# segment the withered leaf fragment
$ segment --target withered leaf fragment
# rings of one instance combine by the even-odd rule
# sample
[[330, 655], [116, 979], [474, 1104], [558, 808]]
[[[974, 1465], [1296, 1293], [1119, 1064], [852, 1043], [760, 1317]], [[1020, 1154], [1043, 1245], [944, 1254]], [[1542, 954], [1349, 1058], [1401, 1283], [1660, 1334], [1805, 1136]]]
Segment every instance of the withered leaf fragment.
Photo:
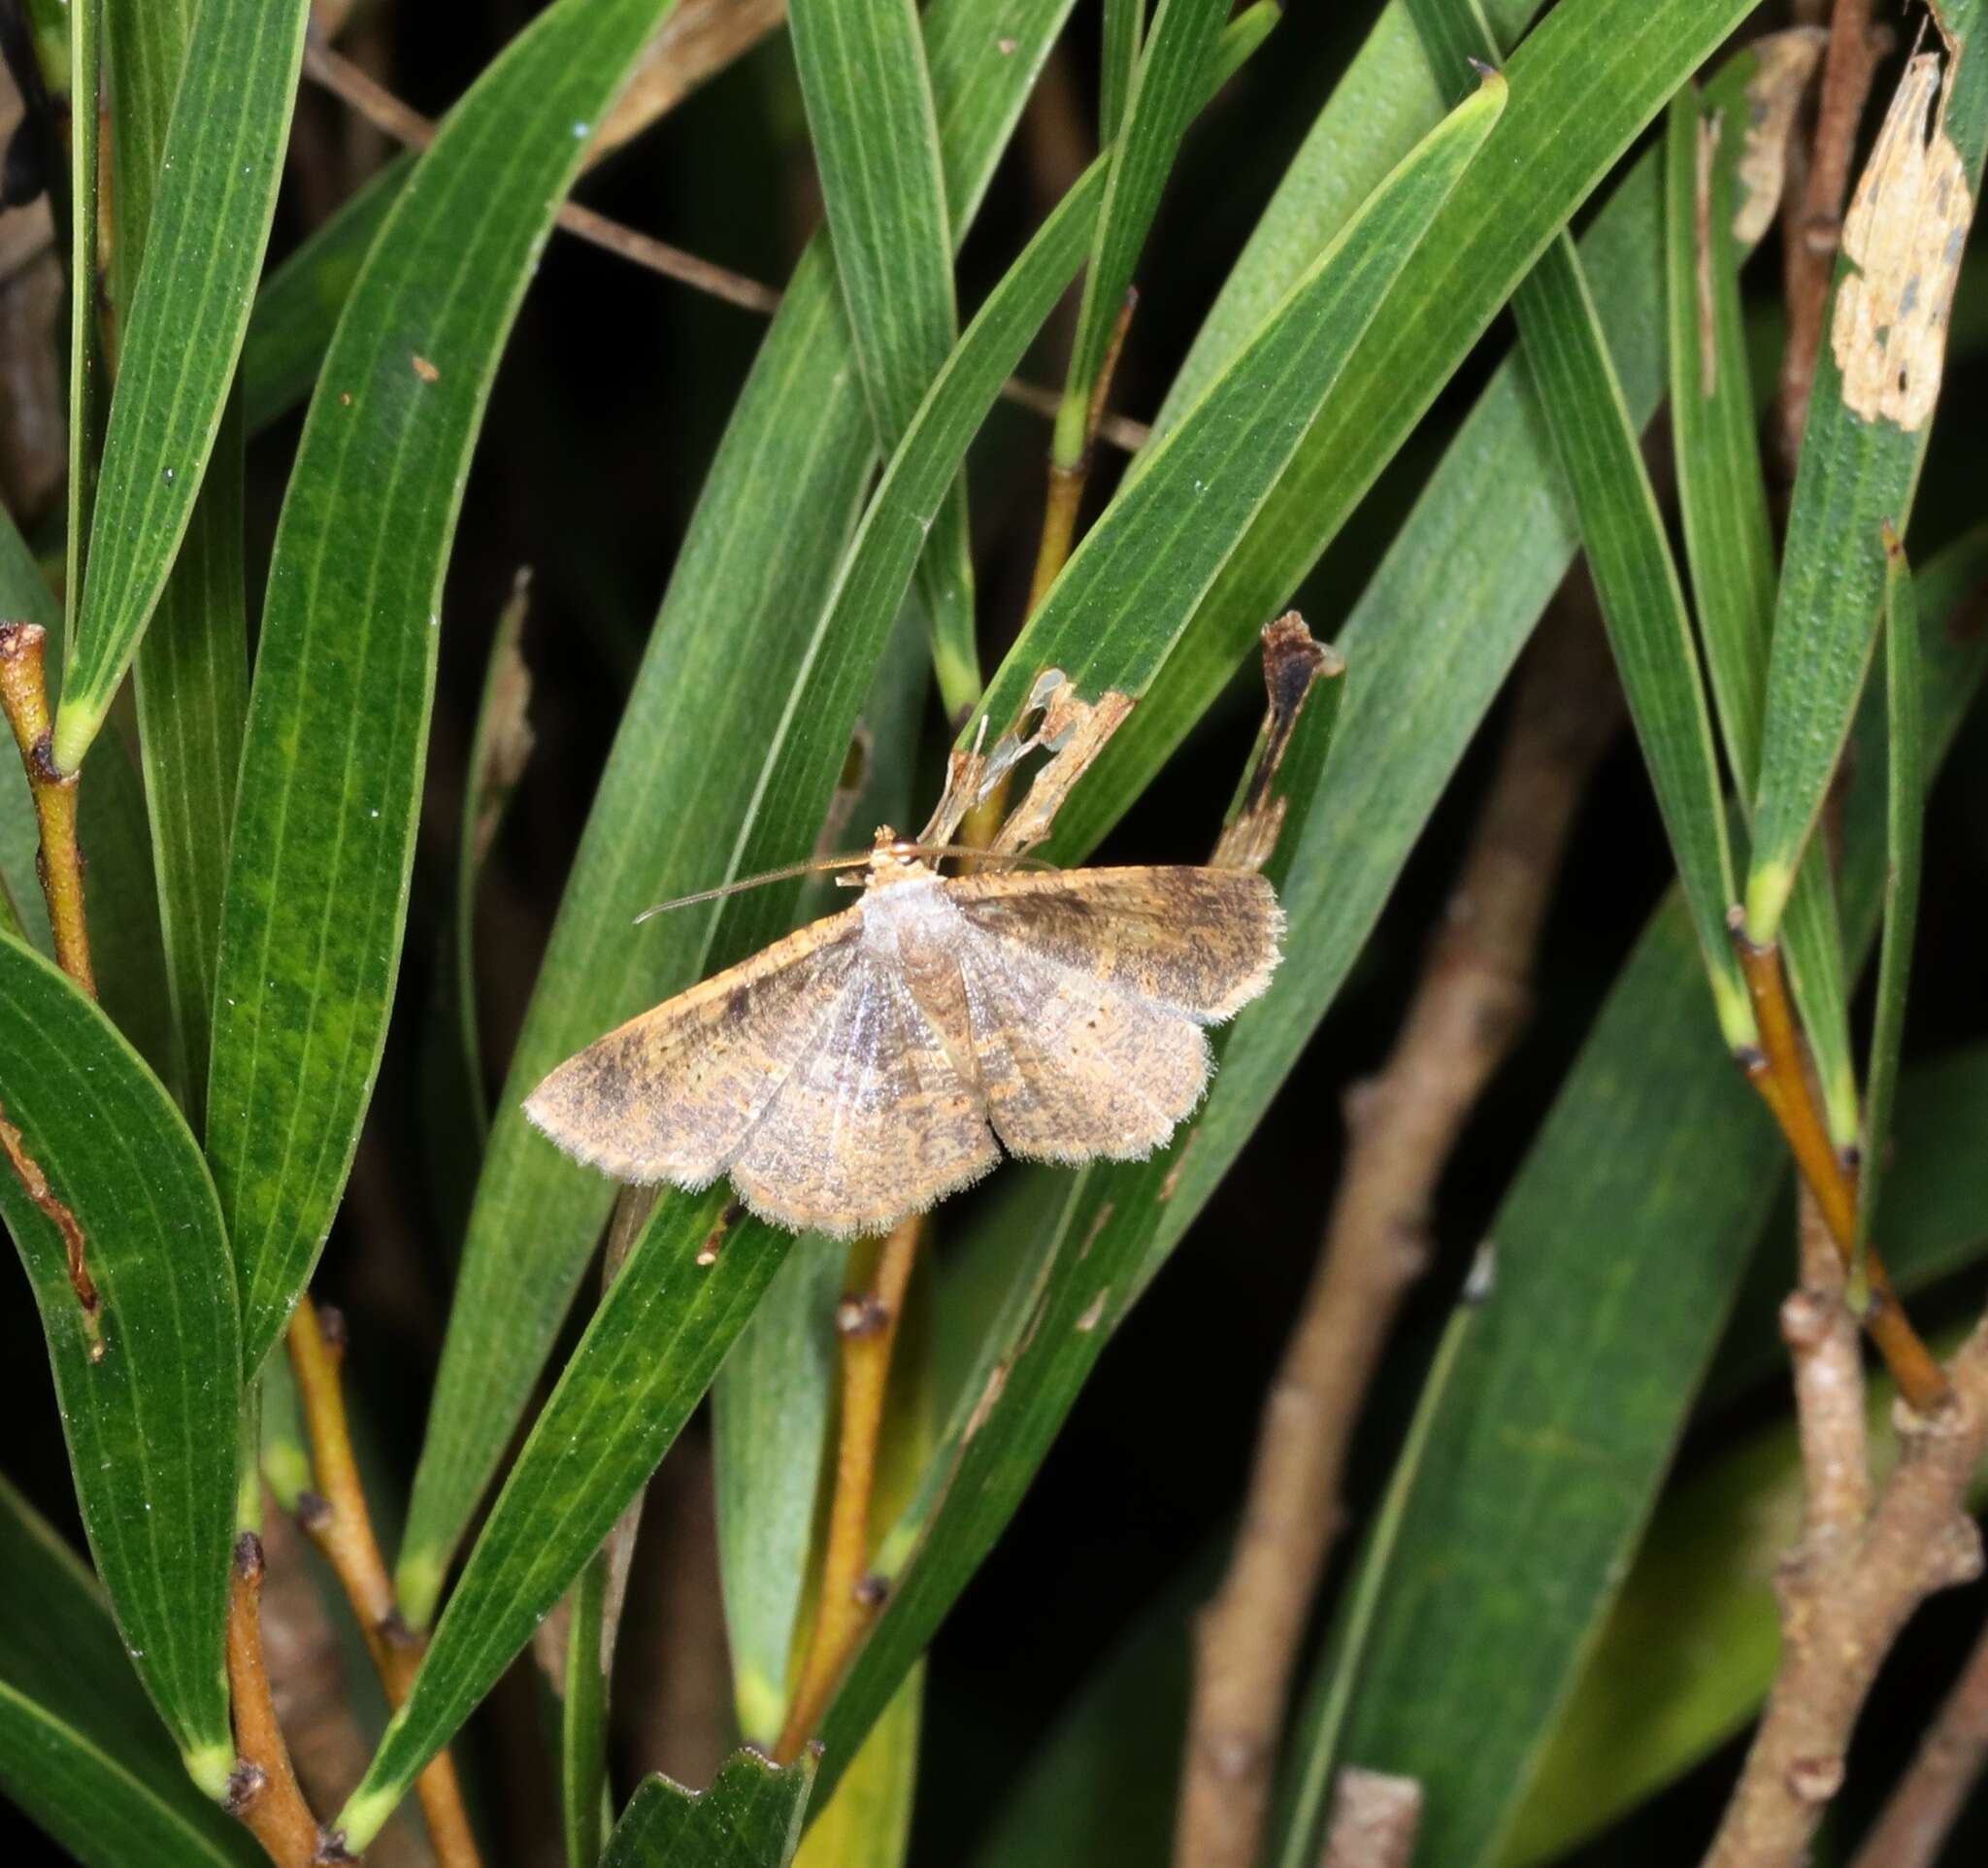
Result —
[[1944, 129], [1939, 57], [1928, 51], [1910, 59], [1852, 201], [1842, 231], [1843, 251], [1853, 266], [1839, 285], [1831, 327], [1832, 351], [1842, 378], [1841, 398], [1853, 413], [1870, 422], [1887, 418], [1907, 433], [1920, 429], [1934, 410], [1941, 378], [1948, 319], [1972, 209], [1964, 163]]
[[881, 1231], [984, 1175], [1000, 1158], [996, 1136], [1014, 1155], [1068, 1163], [1145, 1157], [1198, 1103], [1210, 1070], [1205, 1027], [1228, 1018], [1266, 988], [1278, 957], [1283, 916], [1267, 882], [1251, 874], [1192, 866], [942, 875], [879, 829], [858, 906], [817, 921], [616, 1029], [550, 1074], [525, 1103], [526, 1116], [565, 1150], [626, 1182], [702, 1188], [726, 1174], [750, 1211], [782, 1226], [842, 1236]]

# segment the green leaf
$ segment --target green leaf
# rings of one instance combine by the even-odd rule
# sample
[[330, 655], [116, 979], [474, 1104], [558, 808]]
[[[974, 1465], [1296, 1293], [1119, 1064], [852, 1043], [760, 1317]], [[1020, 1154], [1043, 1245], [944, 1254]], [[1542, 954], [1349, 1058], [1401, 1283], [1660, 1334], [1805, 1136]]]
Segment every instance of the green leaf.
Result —
[[[1480, 158], [1464, 177], [1347, 367], [1342, 388], [1306, 435], [1293, 462], [1205, 600], [1159, 678], [1062, 815], [1048, 853], [1060, 861], [1090, 846], [1146, 784], [1225, 684], [1263, 622], [1297, 585], [1533, 261], [1675, 88], [1747, 11], [1740, 0], [1656, 0], [1628, 18], [1600, 0], [1573, 0], [1556, 8], [1508, 61], [1511, 101]], [[1491, 616], [1516, 618], [1517, 638], [1504, 641], [1481, 611], [1462, 620], [1455, 584], [1480, 561], [1473, 556], [1413, 554], [1400, 538], [1387, 558], [1390, 597], [1411, 566], [1424, 580], [1416, 604], [1389, 617], [1388, 664], [1401, 630], [1435, 629], [1439, 643], [1421, 643], [1419, 706], [1477, 718], [1486, 700], [1445, 689], [1458, 671], [1436, 668], [1441, 655], [1509, 656], [1542, 605], [1519, 582], [1552, 563], [1549, 593], [1572, 552], [1548, 548], [1559, 522], [1557, 490], [1543, 489], [1527, 465], [1539, 454], [1538, 415], [1513, 398], [1473, 439], [1496, 429], [1502, 451], [1478, 457], [1465, 494], [1461, 475], [1416, 510], [1495, 560], [1499, 578], [1474, 579]], [[1386, 893], [1367, 894], [1369, 877], [1391, 876], [1428, 807], [1419, 802], [1425, 774], [1441, 789], [1451, 768], [1430, 751], [1407, 783], [1399, 770], [1369, 787], [1363, 770], [1349, 764], [1347, 781], [1367, 795], [1340, 903], [1349, 927], [1372, 916]], [[1342, 978], [1337, 955], [1313, 969], [1313, 1009], [1291, 1029], [1293, 1055]], [[1653, 332], [1642, 347], [1615, 351], [1634, 412], [1649, 407], [1626, 359], [1646, 353], [1661, 383], [1661, 338]], [[1640, 299], [1617, 295], [1613, 275], [1590, 269], [1632, 322], [1661, 303], [1660, 271]], [[1503, 531], [1458, 524], [1453, 501], [1505, 504]], [[1392, 702], [1373, 728], [1389, 738], [1406, 716]], [[1621, 263], [1657, 264], [1655, 236], [1647, 261], [1625, 235]], [[1639, 165], [1625, 190], [1656, 186], [1651, 165]], [[1390, 818], [1408, 826], [1401, 844], [1378, 830]], [[1546, 527], [1536, 551], [1530, 528]]]
[[120, 735], [101, 742], [79, 795], [79, 836], [85, 858], [86, 907], [99, 999], [119, 1030], [167, 1084], [178, 1085], [178, 1056], [143, 784]]
[[616, 1824], [602, 1868], [786, 1868], [796, 1849], [815, 1769], [813, 1757], [806, 1755], [782, 1771], [754, 1751], [741, 1751], [727, 1759], [710, 1789], [694, 1793], [656, 1774], [645, 1780]]
[[1053, 460], [1068, 470], [1079, 466], [1089, 449], [1090, 404], [1142, 251], [1184, 135], [1198, 109], [1229, 0], [1157, 0], [1123, 104], [1123, 123], [1109, 149], [1110, 177], [1084, 287], [1053, 444]]
[[[0, 1572], [9, 1582], [0, 1595], [0, 1685], [34, 1705], [40, 1716], [111, 1758], [127, 1781], [206, 1840], [212, 1856], [248, 1865], [265, 1859], [247, 1830], [193, 1785], [163, 1724], [134, 1673], [100, 1584], [61, 1537], [12, 1485], [0, 1479]], [[0, 1787], [25, 1806], [33, 1793], [12, 1766], [0, 1767]]]
[[99, 486], [104, 415], [103, 352], [98, 299], [102, 0], [75, 0], [69, 12], [69, 261], [68, 505], [65, 543], [64, 613], [70, 655], [75, 654], [77, 617], [83, 589], [89, 524]]
[[4, 1681], [0, 1681], [0, 1786], [83, 1868], [237, 1868], [265, 1857], [227, 1847], [131, 1770], [126, 1761]]
[[[175, 1078], [195, 1132], [202, 1128], [221, 891], [248, 688], [247, 616], [244, 584], [242, 437], [237, 400], [230, 397], [177, 556], [133, 666], [143, 770], [175, 1041]], [[116, 166], [114, 277], [119, 309], [132, 306], [167, 146], [169, 118], [197, 8], [188, 0], [108, 0], [106, 17]]]
[[1926, 784], [1923, 677], [1919, 623], [1911, 573], [1900, 539], [1888, 529], [1883, 540], [1888, 562], [1882, 618], [1886, 645], [1887, 855], [1874, 1019], [1872, 1033], [1858, 1207], [1858, 1240], [1867, 1240], [1885, 1178], [1916, 923], [1922, 863]]
[[278, 1337], [319, 1251], [344, 1184], [381, 1051], [400, 948], [435, 669], [442, 584], [465, 474], [504, 341], [584, 146], [573, 126], [596, 121], [669, 0], [562, 0], [510, 44], [454, 109], [387, 217], [341, 319], [304, 432], [276, 539], [253, 685], [222, 923], [208, 1140], [243, 1289], [245, 1367], [252, 1373]]
[[1144, 0], [1103, 0], [1098, 133], [1101, 148], [1116, 142], [1122, 128], [1139, 59], [1143, 26]]
[[[1672, 101], [1665, 143], [1669, 345], [1679, 503], [1713, 700], [1743, 813], [1749, 811], [1758, 776], [1775, 583], [1773, 547], [1739, 286], [1740, 252], [1733, 230], [1736, 167], [1745, 147], [1747, 98], [1727, 95], [1725, 109], [1703, 112], [1689, 86]], [[1855, 1134], [1857, 1097], [1836, 903], [1827, 868], [1809, 863], [1799, 877], [1785, 943], [1788, 969], [1812, 1049], [1831, 1128], [1846, 1141]]]
[[[796, 0], [789, 11], [789, 31], [821, 183], [840, 293], [877, 445], [885, 453], [895, 447], [954, 344], [958, 329], [943, 168], [936, 115], [914, 0]], [[919, 576], [919, 590], [932, 620], [934, 663], [947, 715], [958, 718], [978, 699], [979, 682], [965, 481], [963, 475], [938, 512]]]
[[[1555, 237], [1512, 296], [1524, 359], [1578, 513], [1582, 543], [1628, 705], [1691, 912], [1722, 1031], [1731, 1047], [1753, 1043], [1758, 1035], [1725, 921], [1736, 892], [1717, 755], [1689, 617], [1638, 437], [1581, 265], [1569, 235]], [[1461, 66], [1470, 55], [1496, 57], [1499, 50], [1474, 0], [1411, 0], [1411, 11], [1439, 62]]]
[[[1439, 86], [1406, 0], [1389, 0], [1290, 164], [1172, 384], [1154, 427], [1162, 432], [1203, 392], [1293, 282], [1380, 183], [1396, 161], [1441, 118], [1457, 74], [1448, 72]], [[1490, 0], [1486, 10], [1502, 43], [1515, 39], [1539, 8], [1541, 0]]]
[[[1675, 894], [1656, 917], [1622, 975], [1488, 1232], [1500, 1243], [1501, 1276], [1435, 1426], [1380, 1614], [1346, 1750], [1369, 1767], [1416, 1775], [1427, 1790], [1421, 1847], [1454, 1868], [1498, 1859], [1559, 1712], [1641, 1530], [1786, 1159], [1768, 1122], [1701, 1017], [1701, 973]], [[1880, 886], [1882, 761], [1874, 773], [1854, 773], [1845, 814], [1843, 893], [1855, 952], [1867, 944]], [[1945, 642], [1929, 597], [1927, 689], [1942, 745], [1988, 665], [1988, 644]]]
[[57, 764], [73, 770], [93, 741], [165, 584], [202, 484], [240, 350], [274, 210], [308, 17], [307, 0], [214, 0], [198, 9], [165, 149], [138, 285], [126, 321], [81, 598], [52, 749]]
[[1744, 122], [1729, 90], [1725, 110], [1704, 110], [1694, 85], [1686, 84], [1671, 101], [1665, 135], [1667, 335], [1678, 493], [1691, 578], [1716, 715], [1743, 805], [1749, 805], [1757, 780], [1776, 569], [1739, 284], [1742, 250], [1734, 230], [1734, 169], [1743, 143]]
[[650, 1475], [694, 1407], [793, 1243], [791, 1236], [761, 1227], [762, 1238], [730, 1237], [713, 1266], [699, 1265], [697, 1253], [726, 1206], [729, 1191], [715, 1188], [692, 1203], [664, 1198], [602, 1300], [510, 1474], [446, 1608], [406, 1703], [393, 1718], [365, 1777], [336, 1822], [354, 1851], [362, 1852], [426, 1762], [478, 1704], [602, 1543], [623, 1507]]
[[[646, 906], [712, 884], [756, 816], [763, 764], [756, 755], [778, 730], [792, 690], [779, 683], [730, 679], [739, 667], [793, 669], [814, 626], [857, 517], [869, 465], [869, 432], [825, 243], [817, 240], [795, 272], [713, 461], [600, 783], [500, 1101], [472, 1218], [396, 1582], [404, 1614], [418, 1626], [430, 1619], [448, 1560], [517, 1422], [608, 1214], [613, 1187], [530, 1131], [518, 1109], [524, 1095], [567, 1054], [700, 977], [711, 918], [688, 911], [628, 935], [630, 919]], [[946, 169], [948, 224], [964, 231], [1072, 0], [1029, 0], [1008, 16], [1004, 55], [976, 0], [935, 0], [925, 17], [926, 52]], [[654, 800], [673, 801], [660, 821]]]
[[1409, 155], [1299, 281], [1192, 410], [1136, 460], [1117, 495], [1082, 541], [1021, 634], [990, 686], [983, 717], [997, 729], [1021, 713], [1042, 669], [1060, 667], [1081, 692], [1141, 694], [1271, 496], [1321, 409], [1336, 405], [1347, 360], [1506, 108], [1505, 82], [1493, 75]]
[[[1887, 413], [1855, 384], [1847, 400], [1834, 329], [1848, 293], [1871, 288], [1847, 249], [1839, 261], [1827, 337], [1818, 358], [1786, 541], [1773, 629], [1759, 790], [1754, 813], [1754, 856], [1745, 890], [1748, 938], [1765, 943], [1775, 936], [1801, 856], [1832, 782], [1867, 673], [1883, 594], [1886, 562], [1880, 533], [1886, 523], [1903, 537], [1931, 423], [1930, 411]], [[1988, 131], [1988, 60], [1971, 47], [1979, 17], [1979, 0], [1956, 0], [1943, 11], [1945, 27], [1963, 48], [1950, 71], [1933, 148], [1945, 150], [1968, 186], [1943, 196], [1967, 215], [1979, 184]], [[1894, 359], [1920, 394], [1937, 390], [1938, 332], [1930, 350]], [[1938, 307], [1938, 280], [1876, 282], [1876, 288], [1924, 293], [1927, 305]], [[1904, 141], [1922, 147], [1927, 124], [1915, 118], [1899, 124]], [[1903, 105], [1921, 62], [1915, 57], [1893, 109]], [[1964, 222], [1953, 231], [1952, 257], [1957, 265]], [[1890, 208], [1886, 212], [1913, 211], [1908, 197]]]
[[388, 212], [414, 169], [415, 155], [404, 151], [379, 169], [265, 279], [255, 300], [241, 358], [240, 377], [245, 423], [249, 434], [258, 433], [311, 393], [340, 315]]
[[218, 1797], [234, 1763], [222, 1659], [241, 1380], [233, 1285], [216, 1199], [197, 1147], [169, 1097], [98, 1008], [50, 963], [13, 940], [0, 940], [0, 1105], [50, 1192], [81, 1227], [84, 1261], [102, 1300], [95, 1342], [69, 1276], [62, 1231], [12, 1168], [0, 1168], [0, 1204], [29, 1275], [48, 1340], [79, 1503], [128, 1651], [198, 1785]]

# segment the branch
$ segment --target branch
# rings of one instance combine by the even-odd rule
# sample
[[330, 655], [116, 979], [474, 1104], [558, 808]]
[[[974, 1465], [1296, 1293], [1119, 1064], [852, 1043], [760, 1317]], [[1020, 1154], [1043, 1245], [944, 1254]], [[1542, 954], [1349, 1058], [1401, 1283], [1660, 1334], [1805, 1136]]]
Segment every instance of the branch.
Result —
[[[1872, 1507], [1858, 1522], [1839, 1523], [1813, 1500], [1804, 1533], [1777, 1575], [1783, 1650], [1773, 1687], [1736, 1789], [1706, 1861], [1706, 1868], [1797, 1868], [1843, 1778], [1845, 1753], [1858, 1714], [1878, 1669], [1912, 1614], [1928, 1595], [1982, 1574], [1981, 1539], [1964, 1502], [1970, 1478], [1988, 1444], [1988, 1322], [1978, 1327], [1948, 1366], [1953, 1401], [1930, 1418], [1900, 1408], [1902, 1459]], [[1811, 1491], [1833, 1482], [1813, 1461], [1814, 1423], [1805, 1419], [1803, 1436]], [[1791, 1338], [1798, 1363], [1817, 1350]], [[1798, 1379], [1798, 1403], [1807, 1411], [1811, 1394]]]
[[1841, 231], [1841, 218], [1857, 133], [1878, 58], [1890, 35], [1872, 32], [1871, 0], [1835, 0], [1821, 86], [1815, 136], [1797, 187], [1790, 188], [1783, 218], [1785, 293], [1790, 320], [1779, 389], [1780, 449], [1786, 477], [1792, 484], [1799, 460], [1832, 278]]
[[845, 1670], [882, 1604], [881, 1588], [869, 1574], [872, 1541], [871, 1514], [895, 1337], [926, 1218], [921, 1213], [908, 1218], [883, 1240], [861, 1240], [851, 1249], [847, 1285], [835, 1313], [843, 1374], [838, 1459], [816, 1617], [798, 1685], [774, 1751], [776, 1763], [791, 1763], [813, 1732]]
[[[770, 287], [649, 236], [569, 200], [555, 216], [558, 227], [637, 265], [750, 312], [770, 316], [778, 310], [781, 295]], [[398, 142], [415, 149], [425, 148], [435, 137], [437, 126], [354, 64], [315, 38], [307, 41], [304, 62], [306, 75]], [[1053, 419], [1061, 401], [1053, 391], [1011, 378], [1001, 390], [1005, 400]], [[1135, 451], [1149, 439], [1149, 430], [1142, 424], [1109, 417], [1100, 420], [1096, 436], [1128, 452]]]
[[1175, 1855], [1177, 1868], [1243, 1868], [1254, 1859], [1268, 1800], [1273, 1751], [1310, 1605], [1344, 1511], [1340, 1499], [1348, 1445], [1399, 1307], [1430, 1257], [1429, 1219], [1434, 1189], [1460, 1132], [1521, 1025], [1538, 929], [1582, 786], [1618, 718], [1604, 640], [1590, 617], [1559, 612], [1533, 651], [1492, 792], [1396, 1046], [1379, 1075], [1347, 1095], [1347, 1158], [1322, 1255], [1267, 1403], [1231, 1570], [1195, 1625], [1195, 1678]]
[[46, 630], [32, 622], [0, 622], [0, 701], [18, 745], [41, 832], [37, 867], [47, 902], [57, 963], [93, 999], [96, 995], [84, 910], [83, 860], [78, 835], [79, 773], [64, 773], [54, 764], [46, 674]]
[[[1729, 918], [1735, 949], [1757, 1019], [1761, 1046], [1744, 1050], [1739, 1059], [1749, 1081], [1775, 1118], [1845, 1268], [1855, 1258], [1858, 1199], [1855, 1157], [1841, 1156], [1831, 1143], [1806, 1063], [1777, 941], [1756, 946], [1744, 936], [1743, 911], [1736, 907]], [[1907, 1318], [1875, 1245], [1867, 1243], [1863, 1255], [1863, 1296], [1857, 1312], [1908, 1404], [1922, 1414], [1933, 1414], [1947, 1403], [1946, 1378]]]
[[[407, 1700], [424, 1646], [400, 1616], [367, 1507], [350, 1440], [340, 1374], [344, 1341], [343, 1323], [335, 1311], [320, 1314], [306, 1295], [291, 1316], [288, 1346], [310, 1441], [316, 1490], [300, 1495], [296, 1517], [335, 1572], [350, 1603], [390, 1705], [397, 1709]], [[421, 1773], [415, 1785], [440, 1868], [479, 1868], [479, 1855], [449, 1752], [444, 1749]]]
[[251, 1830], [279, 1868], [310, 1868], [313, 1863], [350, 1860], [344, 1851], [323, 1838], [299, 1787], [275, 1712], [261, 1646], [259, 1604], [264, 1568], [262, 1546], [254, 1532], [243, 1532], [234, 1549], [226, 1637], [226, 1660], [239, 1762], [230, 1782], [226, 1807]]
[[1856, 1855], [1851, 1868], [1934, 1868], [1943, 1842], [1988, 1760], [1988, 1634], [1983, 1634], [1923, 1740], [1913, 1762], [1897, 1786]]

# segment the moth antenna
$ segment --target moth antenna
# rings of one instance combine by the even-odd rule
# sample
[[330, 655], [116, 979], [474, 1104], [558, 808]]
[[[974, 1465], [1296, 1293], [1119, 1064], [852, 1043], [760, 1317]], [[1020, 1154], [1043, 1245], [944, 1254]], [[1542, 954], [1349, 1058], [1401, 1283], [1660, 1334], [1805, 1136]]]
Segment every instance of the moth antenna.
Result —
[[[874, 849], [860, 853], [803, 861], [651, 906], [633, 918], [636, 925], [667, 912], [737, 894], [764, 885], [805, 875], [867, 866], [877, 853]], [[959, 845], [896, 842], [883, 847], [893, 855], [971, 858], [977, 861], [1016, 864], [1045, 869], [1055, 867], [1043, 858], [1016, 853], [995, 852]], [[861, 885], [845, 877], [837, 879], [844, 885]]]
[[867, 864], [873, 852], [865, 851], [860, 854], [810, 859], [651, 906], [636, 916], [633, 924], [638, 924], [670, 911], [741, 893], [756, 887], [805, 875]]

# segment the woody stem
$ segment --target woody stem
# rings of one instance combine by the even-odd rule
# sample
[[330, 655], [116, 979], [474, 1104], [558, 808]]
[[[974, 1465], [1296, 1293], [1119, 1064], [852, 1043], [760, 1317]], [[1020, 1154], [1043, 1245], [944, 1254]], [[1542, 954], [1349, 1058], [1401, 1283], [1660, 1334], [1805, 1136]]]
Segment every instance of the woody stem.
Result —
[[40, 840], [37, 867], [48, 907], [57, 964], [93, 999], [96, 995], [84, 910], [82, 852], [78, 836], [79, 773], [61, 771], [54, 763], [51, 748], [51, 720], [46, 678], [46, 632], [38, 623], [0, 622], [0, 701], [19, 748], [38, 821]]
[[925, 1220], [920, 1213], [904, 1219], [885, 1239], [861, 1239], [851, 1250], [845, 1290], [835, 1315], [842, 1363], [841, 1419], [835, 1483], [816, 1616], [798, 1686], [774, 1751], [777, 1763], [790, 1763], [812, 1735], [849, 1660], [881, 1605], [882, 1591], [868, 1573], [872, 1547], [871, 1514], [895, 1337]]
[[[316, 1490], [300, 1496], [296, 1516], [334, 1571], [350, 1603], [389, 1704], [398, 1709], [411, 1690], [425, 1645], [400, 1616], [365, 1499], [351, 1442], [342, 1382], [344, 1332], [335, 1311], [320, 1312], [305, 1295], [292, 1315], [287, 1343], [309, 1437]], [[450, 1753], [445, 1749], [423, 1769], [415, 1786], [440, 1868], [478, 1868], [479, 1854]]]
[[[1742, 1059], [1747, 1076], [1780, 1127], [1805, 1182], [1813, 1194], [1830, 1236], [1847, 1269], [1855, 1256], [1858, 1204], [1854, 1163], [1845, 1160], [1831, 1144], [1804, 1060], [1778, 943], [1753, 944], [1736, 922], [1734, 944], [1755, 1011], [1761, 1040], [1759, 1051]], [[1945, 1408], [1952, 1392], [1946, 1378], [1906, 1317], [1874, 1245], [1864, 1251], [1864, 1283], [1868, 1292], [1859, 1306], [1859, 1316], [1910, 1406], [1923, 1416]]]

